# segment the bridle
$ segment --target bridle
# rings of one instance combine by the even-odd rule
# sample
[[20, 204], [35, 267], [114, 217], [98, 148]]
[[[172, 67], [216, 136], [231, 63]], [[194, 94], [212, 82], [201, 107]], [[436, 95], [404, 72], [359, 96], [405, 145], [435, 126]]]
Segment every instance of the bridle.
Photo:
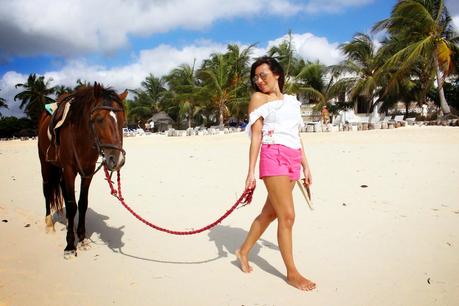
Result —
[[98, 153], [103, 159], [103, 163], [105, 162], [105, 158], [104, 149], [110, 149], [119, 150], [123, 155], [124, 158], [126, 154], [126, 153], [124, 149], [120, 146], [113, 144], [106, 144], [101, 142], [99, 136], [96, 131], [94, 121], [91, 116], [97, 111], [102, 110], [107, 110], [107, 111], [116, 113], [119, 112], [123, 112], [125, 111], [121, 108], [117, 108], [110, 106], [102, 105], [98, 105], [100, 106], [96, 106], [91, 110], [90, 114], [90, 118], [89, 122], [92, 135], [94, 137], [95, 141], [96, 148], [98, 152]]
[[122, 154], [124, 159], [126, 154], [125, 150], [119, 145], [102, 143], [98, 134], [96, 131], [94, 120], [92, 119], [93, 115], [96, 111], [103, 110], [111, 111], [115, 113], [120, 112], [124, 112], [124, 108], [116, 108], [111, 106], [103, 105], [99, 105], [105, 103], [103, 101], [91, 109], [89, 122], [90, 130], [95, 142], [95, 146], [97, 150], [98, 155], [102, 157], [102, 161], [94, 172], [88, 175], [85, 174], [81, 165], [75, 146], [73, 139], [71, 139], [71, 142], [73, 149], [76, 161], [81, 177], [84, 178], [91, 177], [98, 172], [101, 168], [106, 162], [105, 156], [104, 149], [110, 149], [119, 150]]

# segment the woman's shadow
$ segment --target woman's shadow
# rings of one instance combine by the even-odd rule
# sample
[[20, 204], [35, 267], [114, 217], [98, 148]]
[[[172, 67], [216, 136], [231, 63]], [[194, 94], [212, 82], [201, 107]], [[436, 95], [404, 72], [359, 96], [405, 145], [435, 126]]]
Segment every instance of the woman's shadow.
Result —
[[[220, 258], [228, 256], [228, 252], [235, 256], [236, 251], [247, 236], [247, 231], [242, 229], [224, 225], [219, 225], [210, 230], [209, 235], [209, 240], [214, 242], [218, 250], [218, 254]], [[266, 272], [285, 280], [285, 276], [268, 262], [258, 254], [263, 246], [274, 250], [279, 250], [278, 246], [264, 239], [259, 239], [252, 248], [249, 255], [250, 262], [258, 266], [258, 267]], [[231, 263], [240, 269], [239, 260], [236, 259]]]
[[[92, 209], [88, 208], [86, 217], [87, 229], [87, 235], [93, 243], [97, 243], [93, 238], [93, 234], [97, 234], [102, 243], [115, 253], [119, 253], [126, 256], [137, 259], [170, 264], [203, 264], [226, 257], [228, 257], [228, 253], [232, 254], [235, 258], [235, 253], [238, 248], [247, 235], [247, 231], [226, 225], [217, 225], [208, 232], [209, 241], [214, 242], [218, 252], [217, 257], [210, 259], [206, 259], [199, 261], [173, 261], [161, 260], [149, 258], [145, 258], [131, 254], [124, 253], [122, 249], [124, 245], [122, 241], [124, 225], [117, 228], [109, 226], [106, 222], [110, 217], [98, 213]], [[263, 239], [259, 239], [250, 252], [250, 262], [254, 264], [266, 272], [285, 280], [285, 276], [262, 257], [259, 254], [262, 247], [266, 247], [270, 249], [278, 251], [278, 246], [269, 241]], [[235, 267], [240, 268], [239, 262], [236, 258], [232, 263]]]

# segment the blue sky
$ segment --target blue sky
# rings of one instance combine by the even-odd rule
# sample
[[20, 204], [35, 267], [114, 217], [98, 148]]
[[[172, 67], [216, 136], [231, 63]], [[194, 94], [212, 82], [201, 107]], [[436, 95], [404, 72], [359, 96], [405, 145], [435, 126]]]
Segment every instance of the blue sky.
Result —
[[[77, 79], [101, 82], [118, 90], [138, 88], [149, 72], [160, 77], [182, 63], [192, 63], [195, 58], [198, 64], [212, 52], [224, 52], [228, 43], [236, 43], [243, 47], [253, 43], [257, 43], [253, 56], [263, 55], [269, 47], [282, 41], [288, 31], [292, 30], [294, 43], [299, 55], [308, 60], [319, 60], [326, 64], [333, 64], [343, 60], [338, 45], [351, 39], [356, 32], [368, 33], [375, 22], [388, 17], [396, 1], [372, 0], [234, 0], [230, 1], [218, 0], [132, 0], [128, 1], [118, 0], [107, 1], [101, 0], [0, 0], [0, 97], [7, 99], [10, 110], [0, 109], [3, 115], [19, 115], [18, 103], [11, 100], [17, 92], [14, 85], [25, 81], [29, 73], [36, 73], [52, 80], [52, 85], [60, 84], [74, 86]], [[459, 8], [455, 1], [446, 1], [456, 24], [458, 24]]]

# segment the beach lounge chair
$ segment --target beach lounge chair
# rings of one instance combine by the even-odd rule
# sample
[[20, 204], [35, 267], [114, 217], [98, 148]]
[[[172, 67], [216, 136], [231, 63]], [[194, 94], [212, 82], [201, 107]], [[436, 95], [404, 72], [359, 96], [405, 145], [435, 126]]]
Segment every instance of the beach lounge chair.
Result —
[[360, 119], [360, 121], [357, 126], [357, 129], [360, 130], [368, 130], [369, 128], [369, 116], [362, 116], [358, 118]]
[[395, 127], [398, 127], [405, 126], [406, 123], [403, 119], [404, 115], [396, 115], [393, 120], [395, 121]]
[[343, 129], [343, 123], [344, 123], [342, 119], [342, 112], [341, 112], [335, 117], [334, 118], [331, 127], [331, 131], [342, 131]]
[[406, 118], [405, 120], [408, 125], [415, 125], [416, 123], [416, 117], [409, 117], [411, 118]]

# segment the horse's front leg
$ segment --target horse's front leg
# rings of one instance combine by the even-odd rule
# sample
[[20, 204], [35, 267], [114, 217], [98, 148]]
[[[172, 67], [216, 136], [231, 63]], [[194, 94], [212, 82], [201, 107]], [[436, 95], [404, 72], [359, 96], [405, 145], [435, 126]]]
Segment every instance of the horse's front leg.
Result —
[[75, 190], [74, 185], [75, 181], [76, 173], [72, 168], [68, 167], [64, 168], [63, 175], [63, 180], [61, 186], [64, 196], [66, 212], [66, 216], [68, 221], [67, 228], [67, 233], [66, 237], [67, 245], [64, 251], [64, 258], [69, 259], [77, 256], [75, 244], [74, 221], [76, 213], [77, 207], [75, 199]]
[[92, 176], [90, 177], [86, 177], [81, 179], [80, 195], [78, 204], [79, 218], [77, 230], [77, 235], [79, 240], [78, 247], [79, 249], [88, 250], [90, 247], [90, 241], [86, 237], [85, 221], [86, 213], [88, 205], [88, 196], [90, 184], [91, 184]]

